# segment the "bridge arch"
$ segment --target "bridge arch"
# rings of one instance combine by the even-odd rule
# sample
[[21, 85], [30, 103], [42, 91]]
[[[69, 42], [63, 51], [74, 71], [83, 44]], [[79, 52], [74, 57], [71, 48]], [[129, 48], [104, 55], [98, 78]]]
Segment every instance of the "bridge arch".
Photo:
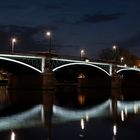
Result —
[[88, 63], [84, 63], [78, 62], [80, 63], [70, 63], [62, 65], [57, 67], [52, 70], [54, 72], [62, 68], [70, 66], [79, 65], [83, 65], [87, 66], [94, 67], [102, 71], [109, 76], [111, 76], [109, 73], [102, 68], [93, 64]]
[[109, 87], [110, 85], [110, 80], [111, 78], [109, 73], [108, 73], [103, 69], [95, 65], [87, 63], [78, 62], [76, 63], [70, 63], [63, 65], [60, 66], [53, 69], [54, 74], [56, 79], [58, 82], [59, 83], [66, 83], [66, 84], [70, 83], [74, 83], [80, 85], [82, 85], [82, 87], [90, 87], [88, 88], [95, 87]]
[[124, 87], [129, 88], [127, 87], [131, 88], [130, 87], [132, 88], [136, 88], [140, 86], [140, 69], [136, 68], [132, 68], [128, 67], [127, 68], [123, 68], [117, 71], [118, 74], [119, 72], [122, 76], [123, 74], [122, 87], [126, 88]]
[[[25, 70], [25, 68], [34, 72], [41, 73], [42, 73], [42, 71], [30, 65], [20, 61], [8, 58], [2, 57], [0, 57], [0, 62], [1, 68], [6, 69], [8, 69], [7, 72], [9, 70], [8, 67], [10, 67], [10, 70], [14, 72], [16, 73], [17, 71], [21, 71], [21, 72]], [[15, 64], [16, 66], [20, 66], [16, 68], [14, 68]], [[7, 65], [6, 63], [7, 61]], [[21, 69], [18, 69], [19, 68]]]
[[123, 71], [133, 71], [140, 72], [140, 69], [134, 68], [124, 68], [117, 71], [117, 73], [119, 73]]

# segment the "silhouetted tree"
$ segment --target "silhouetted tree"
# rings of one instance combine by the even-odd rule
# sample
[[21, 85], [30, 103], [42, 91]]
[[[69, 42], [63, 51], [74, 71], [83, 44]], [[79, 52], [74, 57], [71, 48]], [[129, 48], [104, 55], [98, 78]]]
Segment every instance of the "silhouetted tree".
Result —
[[[98, 56], [98, 60], [103, 61], [109, 62], [112, 63], [116, 63], [120, 64], [120, 63], [126, 64], [130, 66], [134, 66], [135, 63], [138, 58], [137, 56], [133, 54], [129, 51], [127, 49], [121, 48], [120, 47], [115, 50], [117, 51], [115, 51], [111, 48], [106, 48], [102, 50], [101, 51]], [[121, 58], [122, 56], [124, 59], [121, 63]]]

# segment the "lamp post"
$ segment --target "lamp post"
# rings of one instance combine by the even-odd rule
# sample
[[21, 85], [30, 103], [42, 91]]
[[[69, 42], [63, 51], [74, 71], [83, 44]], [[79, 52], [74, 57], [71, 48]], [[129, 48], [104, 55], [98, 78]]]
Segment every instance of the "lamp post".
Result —
[[114, 44], [112, 48], [114, 52], [114, 58], [116, 62], [119, 61], [119, 47], [115, 45]]
[[85, 57], [85, 53], [84, 49], [81, 49], [80, 53], [80, 57], [83, 58]]
[[47, 32], [46, 33], [46, 34], [49, 40], [49, 53], [51, 53], [51, 52], [52, 47], [51, 49], [52, 45], [51, 43], [53, 43], [51, 41], [51, 37], [52, 35], [50, 31], [49, 31]]
[[112, 48], [114, 52], [114, 59], [116, 62], [117, 57], [116, 50], [117, 52], [117, 48], [114, 44]]
[[12, 53], [14, 53], [15, 43], [16, 45], [17, 39], [16, 38], [12, 38], [11, 40], [12, 46]]
[[121, 64], [122, 64], [124, 60], [124, 57], [122, 57], [120, 58]]
[[117, 47], [115, 45], [114, 44], [113, 49], [115, 52]]

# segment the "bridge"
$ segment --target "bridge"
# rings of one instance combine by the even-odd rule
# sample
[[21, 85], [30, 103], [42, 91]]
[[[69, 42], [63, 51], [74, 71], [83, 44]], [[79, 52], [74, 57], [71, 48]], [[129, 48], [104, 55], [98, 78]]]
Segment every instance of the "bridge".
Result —
[[[75, 65], [79, 66], [83, 65], [87, 67], [93, 67], [96, 69], [105, 73], [109, 76], [113, 75], [112, 74], [112, 67], [114, 64], [98, 62], [93, 62], [87, 59], [83, 61], [84, 60], [68, 59], [64, 58], [60, 56], [47, 57], [43, 55], [27, 54], [0, 54], [0, 68], [3, 68], [10, 72], [11, 71], [17, 73], [15, 72], [19, 71], [23, 73], [27, 70], [27, 72], [29, 68], [32, 72], [43, 73], [44, 73], [46, 68], [48, 68], [52, 70], [54, 72], [62, 68], [68, 67], [71, 66], [75, 66]], [[135, 67], [131, 67], [123, 65], [116, 65], [116, 72], [118, 73], [122, 71], [130, 70], [132, 71], [136, 71], [140, 72], [140, 68]], [[18, 69], [12, 66], [15, 66], [21, 69]]]
[[[69, 58], [69, 59], [61, 57], [61, 56], [54, 55], [50, 56], [49, 57], [43, 54], [0, 54], [0, 68], [5, 70], [13, 75], [18, 75], [31, 74], [42, 75], [46, 73], [46, 71], [50, 71], [54, 73], [58, 80], [61, 81], [60, 79], [63, 77], [66, 77], [66, 75], [69, 75], [69, 77], [73, 77], [77, 78], [81, 74], [85, 75], [90, 78], [94, 75], [92, 74], [98, 72], [100, 78], [101, 77], [111, 77], [112, 75], [113, 69], [115, 65], [115, 72], [118, 73], [124, 73], [129, 71], [138, 73], [140, 72], [140, 68], [135, 67], [131, 67], [122, 65], [116, 65], [108, 63], [96, 62], [89, 61], [88, 59], [85, 60]], [[90, 72], [90, 76], [89, 74]]]

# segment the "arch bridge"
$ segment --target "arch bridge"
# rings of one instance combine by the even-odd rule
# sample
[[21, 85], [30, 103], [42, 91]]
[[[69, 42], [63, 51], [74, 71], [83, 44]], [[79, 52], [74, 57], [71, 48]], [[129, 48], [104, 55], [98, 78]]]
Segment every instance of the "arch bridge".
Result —
[[[139, 74], [140, 70], [139, 68], [119, 65], [115, 65], [108, 63], [94, 62], [87, 60], [76, 59], [70, 58], [67, 59], [59, 56], [50, 56], [39, 54], [0, 54], [0, 71], [4, 70], [8, 73], [8, 82], [11, 87], [19, 87], [26, 88], [30, 88], [31, 86], [34, 88], [41, 87], [45, 88], [43, 89], [49, 88], [53, 89], [54, 85], [54, 80], [56, 80], [57, 84], [69, 84], [73, 83], [81, 85], [84, 80], [84, 85], [92, 87], [93, 85], [96, 87], [100, 86], [104, 86], [105, 87], [110, 86], [110, 82], [114, 68], [115, 66], [115, 72], [118, 73], [125, 75], [124, 77], [127, 77], [132, 74], [124, 74], [130, 72], [135, 75], [139, 80], [139, 76], [136, 74]], [[81, 77], [85, 79], [81, 81]], [[54, 76], [50, 77], [50, 75], [51, 74]], [[131, 80], [132, 82], [132, 77]]]
[[[112, 75], [112, 71], [113, 65], [109, 63], [93, 62], [86, 60], [85, 61], [76, 59], [68, 59], [60, 57], [47, 57], [43, 55], [27, 54], [0, 54], [0, 68], [12, 73], [29, 73], [27, 72], [36, 73], [45, 73], [46, 69], [50, 69], [55, 72], [56, 71], [62, 69], [60, 68], [65, 68], [71, 66], [79, 66], [92, 67], [101, 71], [110, 76]], [[117, 65], [115, 66], [117, 74], [118, 73], [124, 71], [128, 71], [128, 70], [132, 71], [136, 71], [140, 72], [140, 69], [136, 67], [131, 67], [119, 65]]]

